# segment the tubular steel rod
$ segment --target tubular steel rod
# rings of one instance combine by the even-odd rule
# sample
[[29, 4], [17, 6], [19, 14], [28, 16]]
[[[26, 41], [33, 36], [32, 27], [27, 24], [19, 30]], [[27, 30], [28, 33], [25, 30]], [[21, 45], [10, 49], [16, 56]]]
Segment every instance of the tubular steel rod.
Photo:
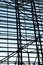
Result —
[[[18, 49], [17, 51], [14, 51], [9, 55], [3, 58], [0, 62], [1, 63], [2, 63], [8, 59], [9, 58], [13, 56], [17, 53], [18, 53]], [[31, 42], [28, 43], [23, 46], [22, 45], [22, 50], [29, 46], [30, 44], [29, 43]], [[35, 42], [36, 41], [32, 41], [31, 44]], [[36, 39], [38, 39], [37, 37]]]
[[[30, 1], [26, 0], [8, 0], [4, 1], [6, 0], [2, 1], [4, 0], [0, 1], [0, 8], [1, 6], [0, 11], [0, 64], [3, 64], [1, 63], [9, 65], [11, 64], [12, 65], [12, 64], [19, 65], [37, 65], [35, 64], [40, 65], [42, 65], [43, 63], [43, 29], [42, 31], [43, 27], [43, 5], [42, 7], [43, 3], [43, 2], [40, 1], [42, 0], [36, 0], [38, 1], [34, 0], [28, 0]], [[39, 11], [40, 9], [40, 13]]]
[[[32, 13], [32, 17], [34, 29], [35, 39], [37, 51], [38, 61], [38, 65], [40, 64], [39, 55], [38, 47], [37, 43], [36, 34], [36, 30], [35, 26], [34, 19], [33, 7], [33, 1], [31, 1], [31, 5]], [[36, 22], [37, 22], [37, 21], [36, 20]]]
[[[39, 27], [39, 23], [38, 22], [36, 10], [34, 1], [33, 0], [34, 11], [35, 9], [35, 14], [37, 25], [38, 30], [39, 40], [41, 51], [41, 56], [42, 54], [42, 49], [41, 38]], [[42, 62], [43, 62], [43, 61], [42, 60]]]
[[19, 9], [18, 0], [15, 0], [15, 4], [16, 14], [16, 20], [17, 32], [17, 39], [18, 51], [18, 65], [22, 65], [22, 50], [21, 37], [21, 31], [20, 24], [20, 20]]
[[20, 65], [19, 59], [20, 61], [19, 56], [19, 39], [18, 41], [19, 37], [18, 39], [19, 35], [18, 32], [19, 34], [18, 26], [19, 26], [18, 22], [19, 24], [19, 20], [18, 17], [19, 19], [18, 14], [18, 0], [15, 0], [15, 4], [16, 14], [16, 20], [17, 32], [17, 41], [18, 53], [18, 65]]

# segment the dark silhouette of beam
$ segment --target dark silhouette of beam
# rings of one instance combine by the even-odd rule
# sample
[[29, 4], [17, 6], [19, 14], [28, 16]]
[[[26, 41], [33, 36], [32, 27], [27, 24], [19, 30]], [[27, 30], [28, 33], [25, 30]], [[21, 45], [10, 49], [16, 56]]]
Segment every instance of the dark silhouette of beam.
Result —
[[[31, 8], [32, 8], [32, 17], [33, 19], [32, 20], [33, 20], [33, 26], [34, 26], [34, 34], [35, 34], [35, 40], [33, 41], [32, 39], [31, 42], [27, 42], [26, 44], [24, 44], [24, 46], [22, 46], [21, 42], [22, 40], [21, 40], [21, 35], [24, 39], [28, 41], [27, 39], [25, 39], [25, 36], [23, 37], [23, 35], [21, 34], [21, 28], [20, 28], [20, 25], [21, 23], [20, 24], [19, 5], [18, 5], [18, 0], [15, 1], [15, 10], [16, 10], [17, 49], [18, 48], [18, 50], [14, 52], [9, 55], [9, 54], [6, 57], [1, 60], [0, 64], [7, 60], [15, 54], [17, 53], [18, 54], [18, 59], [19, 61], [18, 61], [18, 65], [21, 65], [24, 64], [24, 62], [22, 62], [22, 50], [28, 47], [29, 45], [32, 45], [33, 43], [36, 42], [36, 48], [37, 48], [37, 57], [38, 57], [38, 61], [39, 61], [39, 63], [38, 64], [40, 64], [40, 59], [39, 59], [39, 55], [40, 53], [39, 53], [39, 48], [38, 48], [38, 45], [37, 42], [39, 42], [40, 43], [40, 49], [41, 49], [42, 58], [43, 58], [43, 54], [42, 54], [42, 46], [41, 46], [41, 35], [40, 35], [39, 24], [38, 24], [37, 14], [36, 14], [37, 12], [36, 12], [35, 3], [31, 0], [31, 4], [32, 5]], [[37, 33], [36, 33], [37, 31], [36, 30], [35, 22], [37, 22], [38, 36], [37, 36]], [[34, 13], [35, 13], [35, 18], [36, 18], [36, 20], [34, 20]], [[25, 14], [28, 19], [29, 17], [27, 14]], [[27, 10], [27, 8], [26, 9], [24, 8], [23, 9], [25, 9], [26, 11], [29, 11], [29, 10]], [[29, 56], [28, 56], [28, 59], [29, 59]], [[43, 59], [42, 59], [42, 62], [43, 62]], [[34, 10], [34, 12], [33, 11]], [[30, 11], [31, 12], [31, 11]], [[28, 23], [27, 23], [28, 24]], [[3, 39], [3, 38], [2, 38]], [[6, 38], [5, 38], [6, 39]], [[34, 38], [33, 38], [34, 39]], [[14, 40], [14, 39], [13, 39]], [[9, 52], [9, 51], [8, 51]], [[21, 60], [21, 61], [20, 60]], [[9, 64], [9, 63], [8, 63]]]
[[[37, 52], [38, 61], [38, 65], [40, 64], [39, 54], [37, 42], [36, 36], [37, 38], [36, 27], [36, 22], [37, 24], [37, 28], [38, 26], [38, 22], [36, 12], [34, 1], [31, 0], [31, 5], [32, 13], [32, 17], [34, 29], [35, 39]], [[34, 15], [36, 19], [36, 21], [34, 21], [34, 20]], [[39, 32], [39, 27], [38, 30]], [[39, 36], [39, 35], [38, 34], [38, 36]], [[40, 43], [41, 43], [41, 42], [40, 41]]]
[[[18, 52], [18, 65], [22, 65], [22, 49], [21, 36], [21, 30], [20, 25], [21, 27], [20, 20], [19, 10], [19, 6], [18, 3], [19, 5], [18, 0], [15, 0], [15, 4], [16, 16], [16, 21], [17, 33], [17, 40]], [[21, 49], [20, 50], [20, 48], [21, 48]]]

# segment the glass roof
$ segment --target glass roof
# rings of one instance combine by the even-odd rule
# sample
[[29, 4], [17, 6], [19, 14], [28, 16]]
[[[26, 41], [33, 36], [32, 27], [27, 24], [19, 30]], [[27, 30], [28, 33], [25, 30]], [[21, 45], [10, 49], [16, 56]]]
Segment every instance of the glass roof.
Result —
[[[21, 65], [22, 62], [22, 65], [39, 65], [39, 63], [42, 64], [42, 60], [43, 46], [43, 2], [39, 0], [35, 1], [37, 0], [35, 0], [31, 2], [30, 1], [28, 2], [27, 0], [23, 2], [24, 1], [18, 0], [18, 2], [14, 0], [0, 0], [0, 65], [18, 65], [18, 62], [19, 64], [20, 65]], [[19, 59], [19, 62], [18, 61]]]

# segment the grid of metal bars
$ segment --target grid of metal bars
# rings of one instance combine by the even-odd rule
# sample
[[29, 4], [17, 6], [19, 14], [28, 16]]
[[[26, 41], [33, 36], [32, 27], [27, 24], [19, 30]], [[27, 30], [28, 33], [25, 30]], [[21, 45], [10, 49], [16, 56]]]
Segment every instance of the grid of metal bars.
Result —
[[42, 2], [39, 0], [0, 0], [0, 65], [39, 65], [43, 64], [43, 0]]

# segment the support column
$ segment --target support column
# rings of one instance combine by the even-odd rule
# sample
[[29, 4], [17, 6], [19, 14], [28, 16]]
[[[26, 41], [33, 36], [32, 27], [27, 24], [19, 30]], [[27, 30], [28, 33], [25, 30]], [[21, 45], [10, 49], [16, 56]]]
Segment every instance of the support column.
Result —
[[[41, 44], [41, 35], [40, 35], [40, 29], [39, 28], [38, 18], [37, 18], [36, 8], [35, 8], [35, 4], [33, 0], [34, 11], [35, 11], [35, 18], [36, 18], [36, 21], [35, 22], [37, 23], [38, 35], [39, 38], [38, 39], [39, 39], [39, 43], [40, 43], [41, 56], [42, 55], [42, 44]], [[43, 60], [42, 60], [42, 63], [43, 63]], [[39, 58], [40, 59], [40, 58]], [[43, 59], [43, 58], [42, 59]]]
[[37, 53], [38, 61], [38, 65], [40, 64], [39, 54], [37, 42], [37, 36], [36, 31], [36, 27], [34, 19], [34, 10], [33, 1], [31, 0], [31, 6], [32, 14], [32, 18], [34, 29], [35, 38], [36, 46]]
[[15, 0], [15, 4], [16, 14], [16, 22], [17, 34], [17, 41], [18, 53], [18, 65], [22, 65], [22, 50], [21, 37], [21, 33], [20, 20], [20, 16], [19, 9], [19, 5], [18, 0]]

